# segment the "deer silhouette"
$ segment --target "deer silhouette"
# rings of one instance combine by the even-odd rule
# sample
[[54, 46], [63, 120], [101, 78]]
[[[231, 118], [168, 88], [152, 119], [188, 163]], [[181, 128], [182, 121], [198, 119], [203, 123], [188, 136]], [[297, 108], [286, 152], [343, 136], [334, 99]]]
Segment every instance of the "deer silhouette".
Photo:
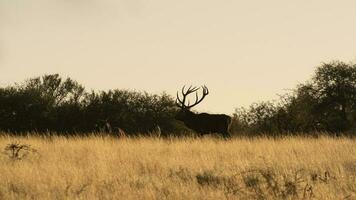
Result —
[[[205, 97], [209, 94], [209, 90], [206, 86], [196, 87], [190, 86], [185, 92], [185, 86], [183, 86], [181, 93], [183, 97], [181, 100], [179, 96], [179, 92], [177, 92], [176, 104], [180, 109], [175, 118], [180, 121], [181, 121], [189, 128], [201, 135], [205, 134], [214, 133], [222, 134], [221, 135], [226, 138], [231, 136], [229, 130], [232, 121], [230, 116], [223, 114], [194, 113], [190, 109], [195, 106], [202, 102]], [[195, 102], [191, 106], [189, 100], [187, 104], [187, 96], [195, 92], [195, 98], [196, 96]], [[202, 87], [202, 95], [199, 99], [198, 90]]]

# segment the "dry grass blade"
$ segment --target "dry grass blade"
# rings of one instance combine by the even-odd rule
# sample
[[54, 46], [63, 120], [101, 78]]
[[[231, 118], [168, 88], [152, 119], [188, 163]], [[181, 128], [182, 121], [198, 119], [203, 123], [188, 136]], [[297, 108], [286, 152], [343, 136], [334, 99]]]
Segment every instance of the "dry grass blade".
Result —
[[[322, 137], [315, 139], [292, 137], [280, 139], [263, 138], [222, 140], [210, 137], [198, 138], [172, 138], [128, 137], [124, 139], [116, 137], [92, 135], [87, 137], [66, 137], [54, 136], [50, 138], [40, 137], [0, 137], [0, 145], [5, 153], [0, 155], [0, 181], [0, 199], [149, 199], [297, 199], [321, 199], [326, 200], [341, 199], [354, 200], [356, 189], [355, 163], [356, 157], [356, 140], [348, 138], [334, 138]], [[41, 150], [41, 157], [33, 156], [38, 154], [32, 145]], [[26, 162], [17, 162], [26, 158]], [[5, 162], [10, 159], [15, 162]]]

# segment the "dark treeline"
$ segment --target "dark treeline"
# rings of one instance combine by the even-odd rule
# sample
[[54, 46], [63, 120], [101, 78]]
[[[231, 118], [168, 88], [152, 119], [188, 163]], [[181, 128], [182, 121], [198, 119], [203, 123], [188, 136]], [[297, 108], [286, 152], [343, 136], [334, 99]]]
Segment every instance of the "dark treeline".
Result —
[[272, 102], [270, 101], [252, 104], [249, 108], [237, 108], [234, 115], [234, 130], [243, 134], [250, 135], [263, 133], [271, 135], [302, 133], [310, 134], [320, 132], [325, 132], [333, 134], [338, 134], [343, 133], [355, 135], [356, 129], [356, 65], [337, 61], [329, 63], [325, 63], [315, 69], [315, 73], [311, 79], [306, 83], [300, 84], [293, 90], [289, 93], [280, 96], [279, 100]]
[[[114, 90], [95, 92], [89, 92], [80, 84], [69, 78], [64, 79], [57, 74], [53, 74], [29, 79], [22, 83], [11, 86], [0, 88], [0, 130], [13, 133], [33, 132], [42, 133], [50, 131], [62, 134], [76, 134], [92, 132], [104, 132], [116, 134], [122, 130], [127, 134], [145, 134], [155, 132], [180, 135], [190, 131], [180, 122], [174, 118], [178, 110], [174, 98], [166, 94], [157, 95], [127, 90]], [[256, 135], [261, 134], [274, 135], [300, 133], [309, 133], [322, 132], [355, 134], [356, 108], [356, 65], [336, 61], [329, 63], [325, 63], [317, 68], [311, 80], [306, 83], [299, 85], [289, 93], [282, 95], [279, 100], [272, 102], [262, 102], [253, 104], [248, 108], [237, 108], [234, 114], [233, 119], [232, 133], [236, 135]]]
[[54, 74], [30, 79], [21, 84], [0, 89], [0, 130], [14, 133], [31, 132], [43, 132], [52, 131], [63, 134], [97, 132], [95, 131], [110, 132], [116, 132], [120, 129], [130, 134], [139, 133], [145, 133], [155, 131], [158, 127], [166, 132], [176, 132], [181, 125], [174, 120], [174, 115], [176, 111], [174, 100], [168, 94], [156, 95], [125, 90], [113, 90], [97, 92], [86, 92], [83, 86], [70, 78], [62, 79], [58, 74]]

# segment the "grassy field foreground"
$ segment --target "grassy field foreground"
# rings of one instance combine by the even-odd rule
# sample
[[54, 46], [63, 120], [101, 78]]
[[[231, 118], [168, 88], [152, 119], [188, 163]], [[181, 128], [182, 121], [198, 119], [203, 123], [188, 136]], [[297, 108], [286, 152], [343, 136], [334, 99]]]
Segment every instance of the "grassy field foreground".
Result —
[[356, 199], [356, 140], [344, 138], [333, 138], [323, 137], [316, 139], [300, 138], [270, 139], [264, 138], [223, 140], [211, 138], [195, 138], [172, 139], [145, 138], [120, 139], [108, 137], [65, 138], [61, 137], [42, 138], [38, 137], [19, 137], [1, 136], [0, 141], [0, 199]]

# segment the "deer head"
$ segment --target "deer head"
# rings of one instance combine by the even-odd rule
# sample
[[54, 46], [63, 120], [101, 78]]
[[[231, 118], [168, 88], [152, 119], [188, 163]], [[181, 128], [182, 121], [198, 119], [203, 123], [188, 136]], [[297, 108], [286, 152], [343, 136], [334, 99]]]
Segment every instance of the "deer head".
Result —
[[[202, 102], [205, 97], [205, 96], [209, 94], [209, 91], [207, 87], [205, 86], [198, 87], [194, 87], [190, 86], [185, 92], [185, 87], [184, 85], [181, 91], [182, 97], [182, 99], [180, 99], [179, 94], [179, 92], [177, 92], [176, 104], [181, 110], [176, 117], [176, 118], [180, 120], [184, 118], [185, 118], [186, 115], [192, 114], [193, 113], [189, 110], [193, 107], [197, 105], [201, 102]], [[193, 93], [194, 93], [195, 93], [195, 103], [192, 104], [191, 105], [189, 100], [187, 100], [187, 96]], [[201, 87], [202, 89], [202, 95], [199, 99], [198, 91]]]

